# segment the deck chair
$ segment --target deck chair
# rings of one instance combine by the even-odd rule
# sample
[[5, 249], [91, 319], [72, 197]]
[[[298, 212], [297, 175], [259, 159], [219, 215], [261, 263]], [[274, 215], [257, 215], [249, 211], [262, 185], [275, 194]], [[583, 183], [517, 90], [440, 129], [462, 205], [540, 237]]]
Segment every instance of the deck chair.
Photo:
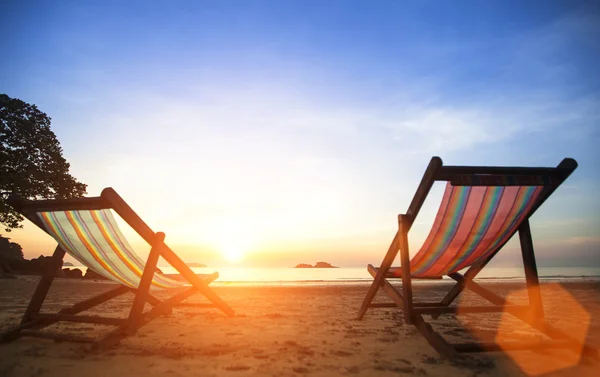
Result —
[[[5, 342], [27, 336], [93, 344], [97, 348], [107, 347], [117, 343], [126, 336], [133, 334], [143, 325], [160, 315], [170, 313], [174, 306], [216, 307], [229, 316], [235, 316], [234, 311], [207, 285], [218, 277], [218, 273], [206, 275], [197, 275], [164, 243], [165, 233], [155, 233], [112, 188], [105, 188], [99, 197], [57, 200], [24, 200], [15, 195], [8, 197], [8, 203], [19, 212], [59, 242], [52, 256], [49, 268], [42, 276], [25, 312], [20, 325], [0, 335], [0, 341]], [[40, 314], [43, 303], [66, 253], [96, 273], [119, 284], [116, 288], [61, 310], [55, 314]], [[42, 329], [60, 321], [90, 323], [117, 326], [114, 330], [95, 338], [47, 332]], [[128, 292], [132, 292], [134, 296], [128, 317], [123, 319], [88, 315], [76, 315]], [[111, 212], [116, 213], [152, 247], [145, 262], [135, 253], [121, 232]], [[157, 271], [157, 261], [161, 256], [180, 273], [183, 281], [172, 279]], [[209, 303], [186, 304], [181, 302], [196, 293], [200, 293], [208, 299]], [[150, 293], [157, 289], [170, 289], [174, 292], [168, 299], [160, 300]], [[153, 307], [144, 313], [145, 303]]]
[[[358, 313], [358, 319], [362, 319], [369, 308], [398, 307], [403, 311], [405, 323], [414, 325], [436, 351], [444, 357], [452, 357], [462, 352], [499, 351], [508, 347], [516, 349], [539, 349], [547, 347], [582, 348], [579, 344], [565, 334], [545, 323], [529, 219], [544, 202], [577, 167], [576, 160], [566, 158], [555, 168], [446, 166], [438, 156], [431, 160], [407, 212], [398, 216], [398, 230], [379, 268], [369, 265], [367, 269], [374, 279]], [[545, 342], [535, 341], [530, 343], [520, 342], [510, 345], [487, 343], [450, 344], [423, 319], [423, 315], [431, 315], [434, 319], [443, 314], [458, 313], [481, 313], [486, 312], [507, 312], [522, 320], [548, 336], [554, 341]], [[518, 231], [530, 305], [513, 305], [473, 280], [477, 275], [496, 255], [516, 232]], [[410, 259], [408, 247], [408, 233], [431, 188], [436, 181], [447, 181], [440, 207], [429, 235], [420, 250]], [[420, 302], [413, 299], [411, 279], [441, 278], [446, 275], [457, 282], [440, 302]], [[493, 304], [488, 306], [449, 306], [467, 288]], [[393, 303], [372, 303], [379, 287], [392, 299]], [[392, 285], [388, 279], [401, 278], [402, 288], [401, 292]], [[401, 267], [391, 267], [399, 251]], [[596, 355], [596, 351], [585, 346], [584, 351]], [[464, 275], [459, 272], [466, 269]]]

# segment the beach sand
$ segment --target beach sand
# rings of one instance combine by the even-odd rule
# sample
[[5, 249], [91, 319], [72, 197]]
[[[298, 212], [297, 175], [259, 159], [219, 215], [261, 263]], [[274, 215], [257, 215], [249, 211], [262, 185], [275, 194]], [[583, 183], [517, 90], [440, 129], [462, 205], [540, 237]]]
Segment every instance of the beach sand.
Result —
[[[541, 352], [521, 351], [514, 357], [500, 352], [471, 355], [453, 360], [442, 360], [414, 327], [403, 324], [402, 313], [393, 309], [371, 309], [362, 321], [354, 319], [369, 285], [337, 284], [338, 285], [261, 286], [214, 285], [214, 290], [236, 310], [236, 318], [229, 318], [216, 309], [176, 308], [171, 315], [157, 318], [110, 350], [94, 351], [87, 345], [51, 341], [24, 337], [10, 343], [0, 344], [0, 376], [320, 376], [517, 376], [540, 373], [540, 369], [562, 362], [550, 376], [600, 376], [600, 362], [586, 358], [580, 361], [571, 351], [555, 350]], [[587, 344], [600, 349], [600, 284], [592, 282], [542, 285], [546, 314], [551, 324], [575, 336], [586, 337]], [[516, 320], [497, 314], [454, 316], [447, 315], [431, 321], [435, 330], [454, 341], [495, 337], [498, 332], [508, 338], [531, 332]], [[20, 276], [16, 279], [0, 279], [0, 332], [18, 324], [39, 278], [30, 276]], [[43, 310], [52, 312], [114, 287], [112, 283], [65, 279], [56, 279]], [[127, 294], [89, 312], [117, 317], [127, 315], [132, 296]], [[83, 335], [92, 335], [110, 328], [84, 324], [55, 324], [50, 330]], [[448, 284], [415, 284], [415, 296], [424, 300], [436, 300], [442, 297]], [[526, 298], [515, 290], [523, 284], [503, 283], [486, 283], [488, 287], [505, 296], [513, 292], [517, 302]], [[466, 304], [485, 304], [482, 300], [469, 293], [460, 302]], [[383, 293], [378, 293], [377, 302], [389, 301]], [[198, 301], [202, 298], [194, 295], [190, 301]]]

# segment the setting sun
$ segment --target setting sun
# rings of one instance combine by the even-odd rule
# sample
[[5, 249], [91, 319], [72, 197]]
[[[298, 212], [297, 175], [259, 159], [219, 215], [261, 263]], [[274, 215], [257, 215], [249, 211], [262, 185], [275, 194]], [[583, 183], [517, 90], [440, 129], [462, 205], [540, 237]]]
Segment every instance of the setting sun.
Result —
[[222, 256], [225, 261], [232, 263], [237, 263], [243, 260], [247, 254], [257, 247], [258, 241], [256, 234], [261, 231], [249, 218], [233, 217], [226, 217], [213, 222], [211, 232], [213, 236], [211, 244], [213, 249]]
[[247, 246], [240, 242], [236, 242], [236, 240], [228, 240], [228, 242], [223, 244], [220, 249], [223, 255], [227, 261], [232, 262], [238, 262], [242, 260], [244, 256], [247, 251]]
[[230, 235], [229, 238], [224, 238], [216, 245], [219, 251], [225, 259], [229, 262], [236, 263], [241, 261], [249, 251], [252, 246], [250, 240], [241, 237], [237, 239], [234, 235]]

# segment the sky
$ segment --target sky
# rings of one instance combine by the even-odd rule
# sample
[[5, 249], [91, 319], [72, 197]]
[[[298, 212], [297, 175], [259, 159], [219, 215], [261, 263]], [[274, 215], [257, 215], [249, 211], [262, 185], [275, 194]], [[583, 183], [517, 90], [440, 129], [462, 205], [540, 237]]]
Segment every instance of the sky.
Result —
[[[324, 260], [340, 266], [361, 266], [380, 263], [397, 229], [397, 215], [406, 211], [431, 156], [440, 156], [448, 165], [556, 166], [565, 156], [577, 159], [579, 168], [530, 220], [539, 266], [600, 266], [600, 152], [600, 74], [600, 2], [596, 1], [240, 1], [0, 1], [0, 92], [36, 105], [52, 118], [52, 126], [71, 165], [71, 174], [88, 185], [88, 196], [98, 196], [104, 187], [113, 187], [155, 231], [165, 231], [167, 243], [186, 260], [217, 265], [236, 262], [246, 265], [287, 266]], [[29, 222], [23, 228], [4, 235], [23, 245], [26, 258], [52, 254], [55, 242]], [[415, 253], [428, 234], [443, 192], [443, 183], [436, 184], [409, 235], [411, 254]], [[498, 257], [497, 265], [519, 265], [518, 244], [514, 239]], [[149, 250], [132, 232], [124, 230], [142, 256]]]

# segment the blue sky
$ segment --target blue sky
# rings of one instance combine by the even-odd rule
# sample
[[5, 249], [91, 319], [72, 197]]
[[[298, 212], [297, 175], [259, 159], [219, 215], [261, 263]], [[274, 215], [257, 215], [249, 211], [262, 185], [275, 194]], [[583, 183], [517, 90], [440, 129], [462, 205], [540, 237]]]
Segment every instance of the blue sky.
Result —
[[[577, 158], [580, 167], [531, 220], [541, 265], [600, 264], [600, 196], [597, 192], [600, 180], [600, 76], [597, 72], [600, 50], [600, 3], [592, 1], [415, 1], [411, 2], [289, 1], [140, 1], [4, 2], [0, 14], [3, 58], [0, 62], [0, 91], [36, 105], [53, 118], [52, 126], [76, 177], [89, 185], [88, 194], [97, 195], [103, 187], [112, 186], [156, 229], [167, 232], [167, 240], [189, 258], [218, 262], [225, 249], [242, 252], [247, 263], [270, 261], [273, 265], [330, 260], [340, 266], [379, 262], [396, 229], [396, 215], [406, 210], [431, 155], [441, 156], [446, 164], [553, 166], [566, 156]], [[435, 189], [411, 233], [411, 247], [415, 253], [431, 226], [443, 187]], [[30, 225], [9, 235], [24, 246], [27, 256], [50, 252], [52, 242]], [[511, 244], [501, 263], [514, 263], [516, 243]]]

